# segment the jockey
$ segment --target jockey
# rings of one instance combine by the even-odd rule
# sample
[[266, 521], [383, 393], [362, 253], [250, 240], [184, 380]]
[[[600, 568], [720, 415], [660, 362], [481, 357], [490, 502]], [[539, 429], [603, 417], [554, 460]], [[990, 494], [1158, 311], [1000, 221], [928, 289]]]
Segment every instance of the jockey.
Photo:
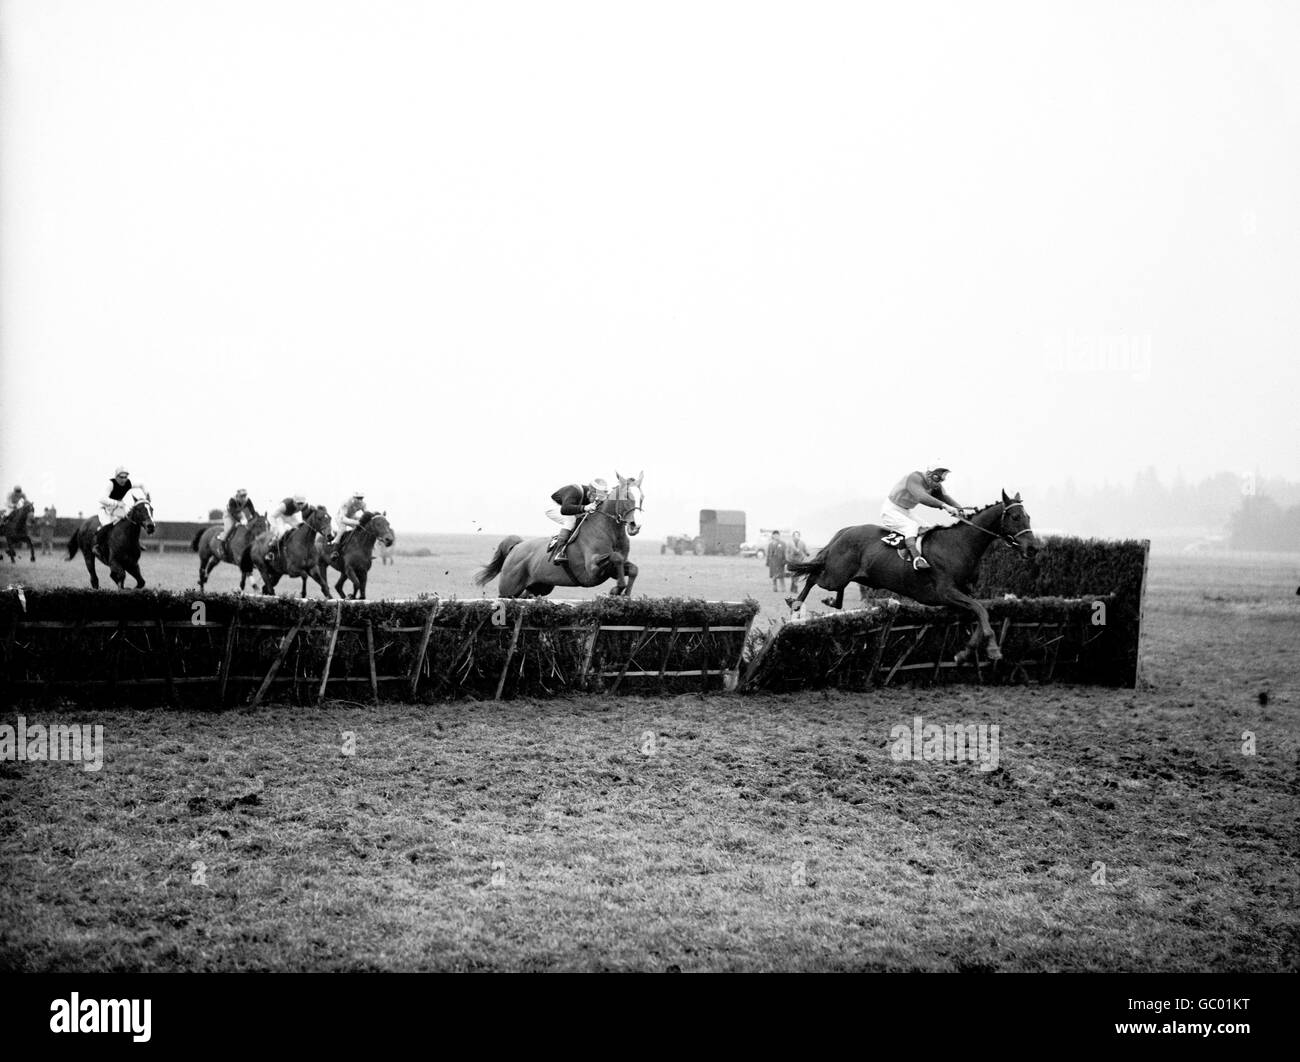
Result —
[[940, 465], [933, 465], [923, 471], [913, 471], [898, 481], [882, 505], [881, 520], [883, 526], [904, 536], [907, 550], [915, 570], [927, 569], [931, 564], [917, 552], [917, 539], [920, 527], [912, 512], [918, 504], [938, 508], [952, 515], [960, 515], [960, 506], [944, 489], [942, 484], [950, 470]]
[[112, 525], [126, 515], [126, 508], [121, 502], [132, 489], [132, 483], [129, 477], [129, 473], [125, 466], [118, 466], [111, 481], [107, 495], [100, 499], [100, 526], [97, 530], [95, 543], [97, 550], [104, 541]]
[[275, 506], [268, 515], [271, 537], [266, 557], [268, 563], [272, 561], [277, 546], [284, 534], [302, 523], [302, 511], [307, 505], [306, 497], [300, 493], [285, 498]]
[[561, 529], [556, 538], [556, 544], [550, 555], [551, 562], [558, 564], [581, 515], [595, 510], [609, 495], [608, 483], [602, 478], [595, 478], [589, 484], [583, 485], [575, 483], [563, 486], [552, 494], [551, 500], [557, 504], [545, 512], [546, 517], [560, 525]]
[[296, 494], [291, 497], [284, 498], [268, 515], [270, 526], [273, 533], [273, 543], [278, 541], [284, 534], [302, 523], [302, 510], [307, 507], [307, 501], [305, 496], [301, 494]]
[[15, 485], [12, 491], [8, 494], [3, 511], [0, 511], [0, 523], [4, 520], [21, 506], [29, 501], [20, 485]]
[[247, 524], [256, 514], [255, 508], [248, 496], [247, 489], [239, 488], [233, 496], [228, 499], [222, 515], [223, 528], [216, 538], [218, 542], [224, 543], [237, 522]]
[[344, 501], [337, 511], [335, 518], [335, 524], [340, 529], [335, 548], [341, 548], [343, 537], [360, 524], [360, 516], [365, 512], [364, 495], [362, 491], [357, 491]]

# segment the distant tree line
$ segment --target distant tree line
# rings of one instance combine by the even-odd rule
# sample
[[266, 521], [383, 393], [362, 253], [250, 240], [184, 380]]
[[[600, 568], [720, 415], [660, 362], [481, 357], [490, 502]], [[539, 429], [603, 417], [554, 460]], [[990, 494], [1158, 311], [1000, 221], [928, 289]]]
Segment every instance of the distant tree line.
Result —
[[1300, 550], [1300, 505], [1282, 506], [1269, 496], [1258, 494], [1241, 498], [1241, 506], [1232, 514], [1229, 525], [1229, 542], [1232, 548], [1247, 550], [1291, 551]]
[[1138, 472], [1130, 484], [1106, 484], [1101, 487], [1079, 489], [1068, 477], [1062, 486], [1048, 487], [1035, 508], [1051, 515], [1051, 524], [1061, 523], [1076, 534], [1147, 533], [1195, 528], [1226, 533], [1232, 547], [1247, 549], [1300, 549], [1296, 520], [1300, 510], [1300, 484], [1274, 477], [1257, 477], [1224, 471], [1195, 482], [1177, 475], [1170, 484], [1163, 482], [1153, 467]]

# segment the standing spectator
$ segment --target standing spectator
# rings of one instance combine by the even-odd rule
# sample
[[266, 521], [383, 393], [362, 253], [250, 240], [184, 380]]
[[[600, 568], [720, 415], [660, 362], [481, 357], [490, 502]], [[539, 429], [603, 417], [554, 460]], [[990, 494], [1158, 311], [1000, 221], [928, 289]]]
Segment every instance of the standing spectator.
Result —
[[[786, 548], [786, 565], [792, 565], [804, 562], [809, 556], [809, 551], [797, 529], [793, 534], [792, 542]], [[798, 593], [800, 575], [791, 571], [790, 576], [790, 594]]]
[[49, 554], [53, 552], [57, 515], [56, 507], [49, 506], [44, 509], [41, 525], [41, 545], [43, 554]]
[[783, 592], [786, 561], [786, 547], [778, 531], [773, 531], [767, 546], [767, 554], [766, 558], [773, 592]]

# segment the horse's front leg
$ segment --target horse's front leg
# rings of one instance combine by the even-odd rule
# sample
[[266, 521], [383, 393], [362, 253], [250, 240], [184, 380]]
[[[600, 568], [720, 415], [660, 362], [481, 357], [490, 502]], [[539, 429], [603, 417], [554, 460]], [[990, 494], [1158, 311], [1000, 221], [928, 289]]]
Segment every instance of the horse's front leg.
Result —
[[633, 586], [639, 573], [639, 567], [630, 562], [625, 562], [624, 566], [624, 570], [627, 576], [627, 584], [624, 592], [626, 596], [631, 596]]
[[622, 596], [627, 594], [629, 585], [626, 580], [627, 565], [623, 553], [615, 551], [609, 555], [608, 562], [613, 567], [616, 584], [615, 589], [611, 591], [611, 596]]
[[1002, 657], [1002, 651], [998, 644], [990, 623], [987, 611], [979, 601], [954, 587], [941, 593], [946, 601], [965, 609], [976, 617], [977, 623], [965, 648], [958, 653], [955, 658], [956, 663], [963, 664], [976, 660], [981, 642], [986, 645], [986, 656], [991, 661], [999, 661]]
[[353, 598], [359, 597], [362, 601], [366, 599], [366, 585], [368, 574], [368, 569], [364, 568], [358, 568], [353, 570], [352, 575], [354, 589]]
[[308, 573], [303, 575], [303, 589], [302, 598], [306, 598], [307, 575], [309, 574], [321, 589], [325, 598], [332, 598], [327, 579], [322, 570], [321, 566], [318, 564], [315, 568], [309, 569]]
[[[135, 580], [137, 589], [145, 587], [145, 581], [141, 573], [138, 560], [133, 562], [126, 570]], [[123, 583], [126, 577], [123, 576]]]

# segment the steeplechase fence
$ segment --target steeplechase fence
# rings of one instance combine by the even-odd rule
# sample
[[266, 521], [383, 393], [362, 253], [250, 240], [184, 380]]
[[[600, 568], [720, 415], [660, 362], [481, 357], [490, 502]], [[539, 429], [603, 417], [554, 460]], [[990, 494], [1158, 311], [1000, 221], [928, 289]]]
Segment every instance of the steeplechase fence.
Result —
[[975, 625], [965, 611], [927, 607], [893, 598], [881, 591], [869, 592], [861, 608], [785, 624], [770, 632], [750, 655], [740, 681], [743, 689], [789, 690], [822, 687], [857, 689], [902, 684], [1061, 682], [1135, 688], [1140, 678], [1141, 638], [1149, 542], [1086, 540], [1062, 537], [1046, 539], [1042, 552], [1030, 562], [999, 546], [986, 557], [971, 592], [984, 602], [1003, 655], [1001, 660], [980, 659], [959, 665], [955, 659]]
[[548, 697], [580, 692], [700, 692], [735, 687], [756, 602], [602, 598], [580, 602], [497, 600], [340, 601], [153, 591], [132, 592], [12, 588], [0, 593], [0, 665], [6, 701], [39, 698], [210, 706], [278, 701], [310, 703], [327, 698], [436, 700], [457, 698], [502, 699], [517, 696]]

